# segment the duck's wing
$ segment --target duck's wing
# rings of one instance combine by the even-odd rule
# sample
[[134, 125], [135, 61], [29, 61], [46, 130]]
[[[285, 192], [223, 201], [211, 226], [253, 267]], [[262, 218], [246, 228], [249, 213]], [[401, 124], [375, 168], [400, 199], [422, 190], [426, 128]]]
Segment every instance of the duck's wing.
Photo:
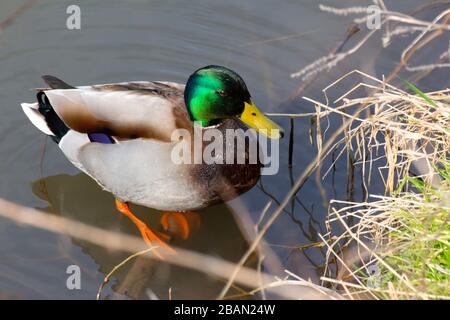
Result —
[[55, 77], [49, 76], [42, 77], [52, 89], [43, 90], [54, 110], [64, 123], [71, 129], [81, 133], [105, 133], [119, 140], [139, 138], [154, 139], [167, 142], [171, 141], [171, 136], [174, 130], [182, 128], [188, 129], [192, 128], [184, 103], [184, 85], [170, 82], [153, 82], [141, 81], [74, 87]]

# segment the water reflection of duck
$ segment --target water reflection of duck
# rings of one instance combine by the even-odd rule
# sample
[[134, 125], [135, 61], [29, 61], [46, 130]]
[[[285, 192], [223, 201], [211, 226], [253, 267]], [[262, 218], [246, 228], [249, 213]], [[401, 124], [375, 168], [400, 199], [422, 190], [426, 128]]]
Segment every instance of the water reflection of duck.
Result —
[[[134, 82], [74, 87], [52, 76], [42, 77], [51, 88], [38, 90], [36, 103], [22, 105], [24, 111], [34, 125], [53, 138], [70, 161], [77, 167], [92, 177], [105, 189], [115, 195], [117, 209], [126, 215], [136, 224], [147, 243], [157, 241], [160, 246], [168, 248], [151, 229], [134, 215], [129, 208], [128, 202], [162, 210], [188, 211], [200, 209], [237, 196], [253, 187], [259, 178], [261, 165], [237, 162], [238, 157], [248, 158], [249, 148], [247, 144], [234, 153], [234, 164], [212, 164], [204, 162], [196, 165], [174, 163], [172, 156], [173, 146], [172, 133], [179, 128], [189, 132], [199, 130], [192, 122], [197, 121], [204, 132], [214, 128], [224, 131], [228, 129], [246, 129], [245, 124], [258, 130], [272, 138], [280, 138], [282, 134], [277, 125], [263, 115], [256, 107], [242, 78], [232, 70], [218, 66], [209, 66], [198, 70], [191, 75], [186, 85], [164, 82]], [[224, 153], [218, 156], [226, 157]]]
[[[128, 220], [117, 219], [112, 202], [112, 196], [100, 188], [94, 181], [84, 174], [79, 174], [74, 176], [62, 174], [48, 177], [33, 183], [33, 192], [40, 198], [49, 202], [49, 207], [44, 210], [88, 224], [125, 233], [133, 234], [137, 231]], [[171, 265], [161, 261], [139, 258], [132, 261], [124, 268], [115, 274], [116, 282], [113, 287], [115, 292], [134, 298], [148, 298], [146, 291], [149, 287], [159, 298], [168, 299], [168, 290], [172, 287], [172, 297], [176, 299], [187, 299], [214, 298], [220, 291], [225, 283], [221, 280], [215, 279], [198, 272]], [[221, 204], [197, 211], [202, 221], [199, 226], [185, 241], [174, 235], [172, 240], [175, 245], [236, 262], [246, 251], [248, 245], [234, 219], [232, 214], [225, 204]], [[116, 265], [128, 256], [128, 253], [112, 252], [104, 248], [76, 239], [71, 240], [77, 245], [97, 263], [101, 272], [106, 274]], [[144, 207], [137, 206], [132, 207], [144, 222], [151, 224], [156, 224], [161, 212]]]

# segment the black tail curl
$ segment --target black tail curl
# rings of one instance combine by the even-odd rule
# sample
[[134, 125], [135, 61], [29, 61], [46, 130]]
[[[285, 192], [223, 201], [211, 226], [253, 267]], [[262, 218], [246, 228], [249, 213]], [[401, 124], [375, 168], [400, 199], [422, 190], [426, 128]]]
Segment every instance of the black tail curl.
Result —
[[43, 91], [37, 92], [37, 100], [39, 105], [38, 112], [43, 115], [48, 126], [54, 135], [50, 137], [57, 143], [59, 143], [63, 136], [67, 133], [69, 129], [59, 117], [54, 110], [49, 101], [47, 97]]

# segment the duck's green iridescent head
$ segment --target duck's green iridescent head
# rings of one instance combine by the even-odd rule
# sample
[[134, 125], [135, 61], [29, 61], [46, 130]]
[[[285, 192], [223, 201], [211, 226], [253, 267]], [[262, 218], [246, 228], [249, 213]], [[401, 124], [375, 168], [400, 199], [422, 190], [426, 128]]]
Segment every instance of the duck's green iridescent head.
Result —
[[186, 85], [184, 97], [186, 106], [192, 121], [197, 121], [203, 126], [208, 126], [217, 124], [229, 118], [239, 117], [244, 122], [251, 127], [259, 131], [262, 129], [267, 129], [267, 135], [271, 138], [280, 138], [282, 135], [282, 129], [272, 121], [263, 115], [254, 104], [244, 81], [238, 74], [231, 70], [222, 66], [211, 65], [197, 70], [190, 76]]

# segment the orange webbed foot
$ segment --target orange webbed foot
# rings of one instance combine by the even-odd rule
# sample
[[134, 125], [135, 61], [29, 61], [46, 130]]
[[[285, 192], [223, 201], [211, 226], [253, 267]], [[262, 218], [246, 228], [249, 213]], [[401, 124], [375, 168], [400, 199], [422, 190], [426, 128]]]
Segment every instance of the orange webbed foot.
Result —
[[195, 212], [191, 212], [165, 212], [162, 216], [160, 221], [162, 226], [165, 231], [169, 233], [179, 237], [184, 240], [188, 239], [192, 232], [198, 229], [200, 225], [200, 216]]
[[[160, 247], [152, 251], [156, 256], [163, 260], [163, 255], [157, 250], [160, 248], [169, 253], [173, 254], [177, 252], [165, 242], [150, 228], [142, 221], [135, 216], [131, 211], [127, 203], [121, 201], [117, 199], [115, 201], [116, 207], [119, 211], [131, 219], [136, 226], [140, 232], [142, 237], [147, 244], [151, 248], [156, 246]], [[162, 234], [161, 236], [167, 239], [166, 235]]]

